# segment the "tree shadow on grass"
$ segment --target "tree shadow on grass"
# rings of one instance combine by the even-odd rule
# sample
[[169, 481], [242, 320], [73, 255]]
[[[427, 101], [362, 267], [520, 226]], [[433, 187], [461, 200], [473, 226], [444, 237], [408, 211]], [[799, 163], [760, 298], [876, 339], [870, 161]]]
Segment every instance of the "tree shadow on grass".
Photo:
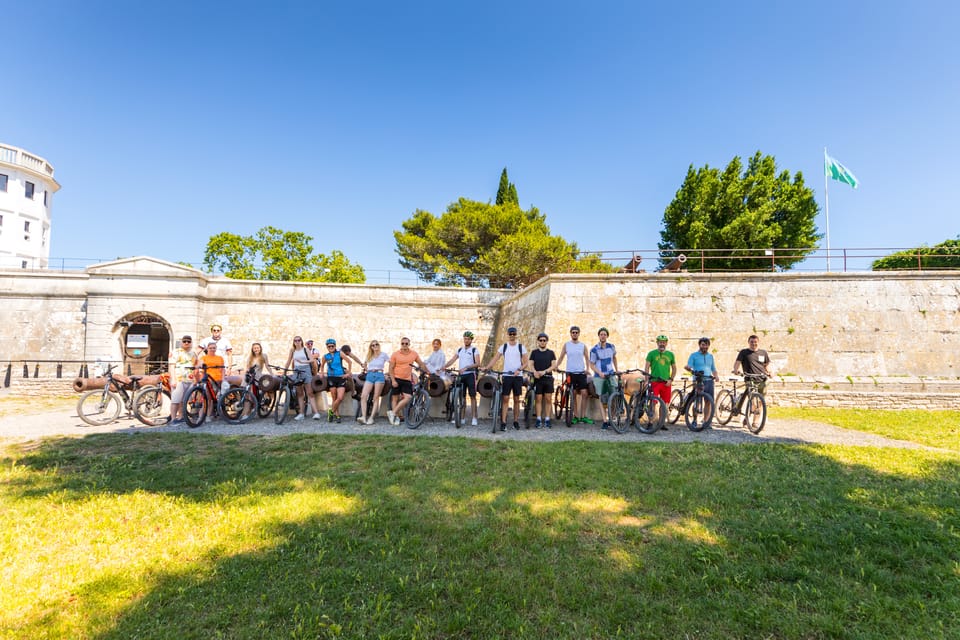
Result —
[[[286, 438], [198, 438], [161, 435], [133, 439], [107, 435], [77, 440], [48, 441], [16, 462], [36, 472], [7, 486], [4, 493], [18, 500], [42, 500], [47, 494], [80, 504], [94, 493], [164, 495], [194, 505], [238, 510], [254, 550], [225, 552], [229, 539], [215, 540], [192, 562], [156, 568], [140, 577], [145, 585], [124, 606], [110, 605], [103, 596], [130, 588], [117, 573], [101, 572], [77, 587], [77, 602], [88, 622], [87, 634], [100, 638], [439, 637], [756, 637], [852, 637], [945, 636], [960, 618], [960, 500], [959, 459], [923, 452], [890, 451], [878, 462], [873, 452], [811, 447], [573, 443], [498, 443], [453, 439], [298, 436]], [[298, 509], [272, 511], [266, 507], [282, 500], [300, 500]], [[349, 509], [330, 509], [327, 501], [350, 498]], [[24, 631], [42, 632], [45, 623], [35, 619]]]

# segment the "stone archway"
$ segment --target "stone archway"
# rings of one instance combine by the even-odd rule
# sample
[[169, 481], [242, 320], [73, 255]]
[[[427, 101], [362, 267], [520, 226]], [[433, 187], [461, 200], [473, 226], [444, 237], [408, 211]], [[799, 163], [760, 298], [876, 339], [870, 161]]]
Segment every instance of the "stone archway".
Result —
[[128, 374], [145, 375], [167, 372], [169, 355], [171, 351], [171, 338], [170, 325], [162, 316], [146, 311], [140, 311], [126, 315], [116, 323], [115, 330], [119, 329], [120, 351], [123, 357], [123, 371]]

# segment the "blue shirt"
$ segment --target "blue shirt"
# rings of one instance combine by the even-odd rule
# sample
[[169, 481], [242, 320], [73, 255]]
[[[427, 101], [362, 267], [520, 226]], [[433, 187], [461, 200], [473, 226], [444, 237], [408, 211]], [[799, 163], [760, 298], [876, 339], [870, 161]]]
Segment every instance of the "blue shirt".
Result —
[[[597, 369], [605, 375], [609, 374], [614, 372], [613, 359], [616, 353], [615, 346], [608, 342], [604, 348], [599, 343], [593, 346], [590, 351], [590, 363], [597, 365]], [[598, 374], [594, 373], [595, 377], [598, 377]]]
[[702, 371], [705, 375], [709, 376], [713, 375], [716, 371], [713, 355], [709, 353], [703, 354], [698, 350], [689, 356], [687, 364], [693, 371]]

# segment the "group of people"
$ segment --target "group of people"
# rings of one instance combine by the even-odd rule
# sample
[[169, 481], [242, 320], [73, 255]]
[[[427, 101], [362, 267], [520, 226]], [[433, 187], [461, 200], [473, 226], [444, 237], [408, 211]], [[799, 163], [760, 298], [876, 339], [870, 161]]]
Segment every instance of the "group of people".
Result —
[[[510, 397], [513, 401], [514, 429], [520, 428], [518, 419], [525, 375], [533, 376], [535, 428], [550, 428], [555, 374], [564, 365], [572, 387], [571, 404], [572, 424], [595, 424], [587, 412], [590, 384], [601, 401], [602, 428], [610, 427], [606, 403], [617, 384], [617, 349], [609, 340], [609, 331], [603, 326], [597, 331], [598, 341], [592, 348], [580, 340], [581, 328], [572, 325], [569, 338], [560, 349], [559, 356], [548, 347], [549, 335], [540, 332], [534, 349], [527, 348], [519, 341], [517, 328], [509, 327], [506, 340], [484, 364], [471, 331], [462, 334], [463, 343], [448, 360], [439, 339], [432, 340], [432, 351], [424, 360], [411, 346], [410, 338], [401, 337], [400, 348], [391, 355], [384, 353], [378, 340], [371, 340], [363, 360], [354, 355], [349, 345], [338, 346], [334, 338], [326, 339], [324, 353], [314, 347], [314, 341], [294, 336], [284, 367], [302, 384], [297, 386], [297, 421], [306, 419], [308, 408], [314, 420], [321, 420], [325, 402], [322, 394], [317, 398], [308, 384], [315, 375], [324, 376], [331, 400], [326, 412], [328, 422], [342, 422], [340, 411], [356, 363], [363, 381], [357, 422], [370, 425], [379, 414], [384, 385], [389, 383], [394, 390], [387, 416], [391, 424], [398, 424], [413, 393], [414, 369], [446, 379], [449, 370], [458, 374], [469, 401], [471, 425], [477, 425], [477, 385], [481, 372], [501, 368], [501, 402], [500, 431], [506, 431]], [[204, 366], [210, 379], [217, 388], [233, 365], [233, 347], [218, 324], [213, 324], [210, 337], [202, 340], [194, 351], [191, 336], [182, 336], [179, 347], [170, 356], [172, 416], [174, 424], [181, 422], [183, 394], [195, 371]], [[678, 363], [673, 353], [667, 349], [668, 337], [663, 334], [656, 336], [657, 347], [646, 355], [643, 371], [649, 376], [653, 393], [669, 404]], [[698, 350], [688, 356], [685, 371], [704, 373], [704, 390], [712, 399], [715, 380], [719, 379], [709, 337], [698, 340]], [[747, 347], [738, 353], [733, 368], [734, 373], [770, 376], [768, 353], [759, 348], [759, 336], [750, 335]], [[252, 371], [257, 379], [269, 372], [271, 367], [260, 343], [254, 342], [243, 368]]]

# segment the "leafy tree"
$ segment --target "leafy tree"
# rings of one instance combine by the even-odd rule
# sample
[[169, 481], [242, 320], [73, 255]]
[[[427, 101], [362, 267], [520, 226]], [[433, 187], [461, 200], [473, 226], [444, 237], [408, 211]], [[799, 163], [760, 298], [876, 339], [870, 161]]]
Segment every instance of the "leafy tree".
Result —
[[896, 252], [874, 261], [871, 266], [872, 270], [923, 269], [931, 270], [940, 269], [960, 269], [960, 236], [956, 239], [948, 239], [932, 247], [923, 246], [908, 250]]
[[351, 263], [340, 250], [333, 250], [330, 255], [313, 254], [312, 237], [300, 232], [284, 231], [271, 226], [262, 227], [254, 236], [245, 236], [224, 232], [211, 237], [208, 242], [204, 257], [204, 266], [210, 271], [222, 271], [226, 277], [238, 279], [281, 281], [299, 281], [361, 283], [365, 282], [365, 272], [361, 266]]
[[801, 172], [797, 172], [792, 179], [786, 169], [778, 174], [773, 156], [764, 156], [758, 151], [749, 161], [744, 171], [740, 157], [734, 157], [722, 172], [707, 165], [695, 170], [691, 164], [682, 185], [664, 212], [660, 243], [661, 263], [666, 264], [679, 252], [687, 252], [687, 268], [700, 270], [701, 256], [695, 249], [711, 250], [705, 253], [704, 268], [708, 270], [770, 270], [771, 258], [763, 255], [764, 250], [773, 249], [777, 268], [783, 270], [804, 259], [815, 247], [821, 235], [817, 233], [815, 220], [818, 210], [812, 190], [805, 186]]
[[499, 185], [495, 200], [496, 205], [503, 205], [508, 203], [512, 203], [519, 206], [519, 201], [517, 191], [515, 185], [509, 181], [506, 168], [504, 168], [501, 174]]
[[444, 214], [438, 217], [427, 211], [417, 210], [412, 217], [402, 223], [403, 230], [394, 232], [401, 265], [416, 272], [423, 280], [443, 285], [469, 285], [497, 287], [520, 287], [533, 282], [547, 273], [614, 270], [594, 256], [581, 257], [576, 244], [551, 235], [544, 216], [535, 208], [524, 211], [516, 203], [490, 204], [462, 198], [448, 206]]

